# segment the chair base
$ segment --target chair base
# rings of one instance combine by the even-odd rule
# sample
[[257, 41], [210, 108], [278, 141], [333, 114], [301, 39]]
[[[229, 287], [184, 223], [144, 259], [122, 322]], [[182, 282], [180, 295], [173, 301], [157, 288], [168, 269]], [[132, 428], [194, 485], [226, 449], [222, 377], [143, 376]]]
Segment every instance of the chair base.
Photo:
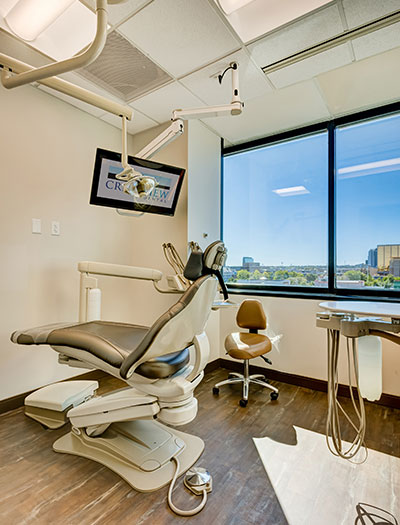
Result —
[[230, 372], [229, 374], [231, 377], [216, 384], [213, 388], [213, 393], [218, 395], [219, 391], [219, 387], [229, 384], [243, 383], [242, 398], [240, 401], [240, 406], [246, 406], [248, 401], [249, 388], [250, 384], [255, 384], [262, 386], [271, 390], [271, 399], [276, 400], [279, 395], [279, 390], [275, 387], [268, 383], [264, 375], [260, 374], [249, 375], [249, 367], [248, 360], [244, 360], [244, 374], [239, 373], [235, 372]]
[[114, 471], [136, 490], [140, 492], [150, 492], [155, 491], [166, 485], [171, 481], [175, 471], [175, 464], [171, 460], [173, 456], [178, 456], [180, 465], [179, 476], [187, 470], [197, 461], [204, 449], [204, 443], [202, 439], [171, 428], [154, 421], [138, 420], [124, 423], [112, 424], [100, 437], [91, 437], [86, 434], [85, 429], [79, 429], [73, 428], [71, 432], [58, 439], [53, 445], [53, 449], [57, 452], [66, 453], [84, 457], [98, 462]]

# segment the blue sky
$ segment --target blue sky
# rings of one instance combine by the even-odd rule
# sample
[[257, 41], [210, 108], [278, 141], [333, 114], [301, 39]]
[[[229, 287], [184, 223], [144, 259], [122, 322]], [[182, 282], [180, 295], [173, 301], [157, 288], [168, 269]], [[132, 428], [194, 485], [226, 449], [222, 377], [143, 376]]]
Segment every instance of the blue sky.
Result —
[[[224, 158], [224, 226], [223, 237], [228, 249], [228, 265], [240, 265], [243, 256], [252, 256], [255, 260], [267, 265], [327, 265], [327, 222], [328, 202], [327, 179], [328, 166], [327, 157], [327, 132]], [[337, 129], [336, 134], [337, 201], [337, 264], [355, 264], [365, 261], [369, 250], [379, 244], [400, 244], [400, 115]], [[304, 186], [306, 193], [282, 197], [273, 190]], [[387, 159], [399, 159], [390, 163]]]

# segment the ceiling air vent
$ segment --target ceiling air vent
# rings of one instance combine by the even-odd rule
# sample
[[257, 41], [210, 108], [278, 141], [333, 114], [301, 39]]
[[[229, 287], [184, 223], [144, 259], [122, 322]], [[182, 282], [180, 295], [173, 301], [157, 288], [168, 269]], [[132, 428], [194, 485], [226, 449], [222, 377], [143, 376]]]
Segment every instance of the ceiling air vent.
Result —
[[79, 70], [80, 74], [90, 81], [125, 101], [129, 101], [172, 80], [170, 76], [161, 69], [123, 37], [116, 31], [113, 31], [107, 36], [107, 40], [104, 48], [101, 54], [92, 64]]

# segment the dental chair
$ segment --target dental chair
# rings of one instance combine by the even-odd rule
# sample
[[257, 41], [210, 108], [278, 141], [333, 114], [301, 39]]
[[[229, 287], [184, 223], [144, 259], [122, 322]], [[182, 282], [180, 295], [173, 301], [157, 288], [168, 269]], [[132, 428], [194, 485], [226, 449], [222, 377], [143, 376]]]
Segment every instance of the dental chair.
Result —
[[[13, 333], [11, 339], [14, 343], [28, 345], [48, 344], [59, 354], [59, 362], [73, 366], [84, 366], [101, 370], [125, 381], [128, 387], [104, 395], [91, 397], [93, 391], [87, 381], [70, 381], [47, 386], [34, 393], [31, 416], [44, 424], [57, 418], [52, 417], [55, 400], [61, 398], [65, 401], [55, 410], [65, 410], [71, 425], [71, 431], [56, 441], [53, 446], [55, 451], [86, 457], [105, 465], [117, 473], [135, 489], [144, 492], [154, 491], [166, 485], [194, 464], [204, 450], [204, 442], [199, 438], [171, 428], [165, 425], [177, 426], [189, 423], [197, 415], [197, 401], [193, 393], [203, 377], [209, 354], [209, 343], [204, 330], [216, 295], [218, 274], [226, 258], [226, 249], [221, 241], [216, 241], [207, 248], [195, 266], [188, 264], [184, 276], [193, 283], [175, 304], [149, 327], [132, 324], [101, 321], [49, 325]], [[70, 391], [76, 382], [76, 397]], [[83, 402], [73, 402], [80, 397]], [[194, 363], [190, 363], [192, 353]]]

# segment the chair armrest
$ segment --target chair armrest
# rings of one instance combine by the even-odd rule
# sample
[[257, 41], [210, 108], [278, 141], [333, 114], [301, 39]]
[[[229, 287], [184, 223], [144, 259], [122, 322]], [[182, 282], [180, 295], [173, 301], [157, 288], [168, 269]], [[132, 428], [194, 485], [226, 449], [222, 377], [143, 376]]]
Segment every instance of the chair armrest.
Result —
[[155, 269], [113, 264], [87, 261], [78, 262], [78, 268], [79, 272], [84, 273], [119, 277], [142, 280], [150, 280], [154, 282], [160, 281], [163, 273]]

